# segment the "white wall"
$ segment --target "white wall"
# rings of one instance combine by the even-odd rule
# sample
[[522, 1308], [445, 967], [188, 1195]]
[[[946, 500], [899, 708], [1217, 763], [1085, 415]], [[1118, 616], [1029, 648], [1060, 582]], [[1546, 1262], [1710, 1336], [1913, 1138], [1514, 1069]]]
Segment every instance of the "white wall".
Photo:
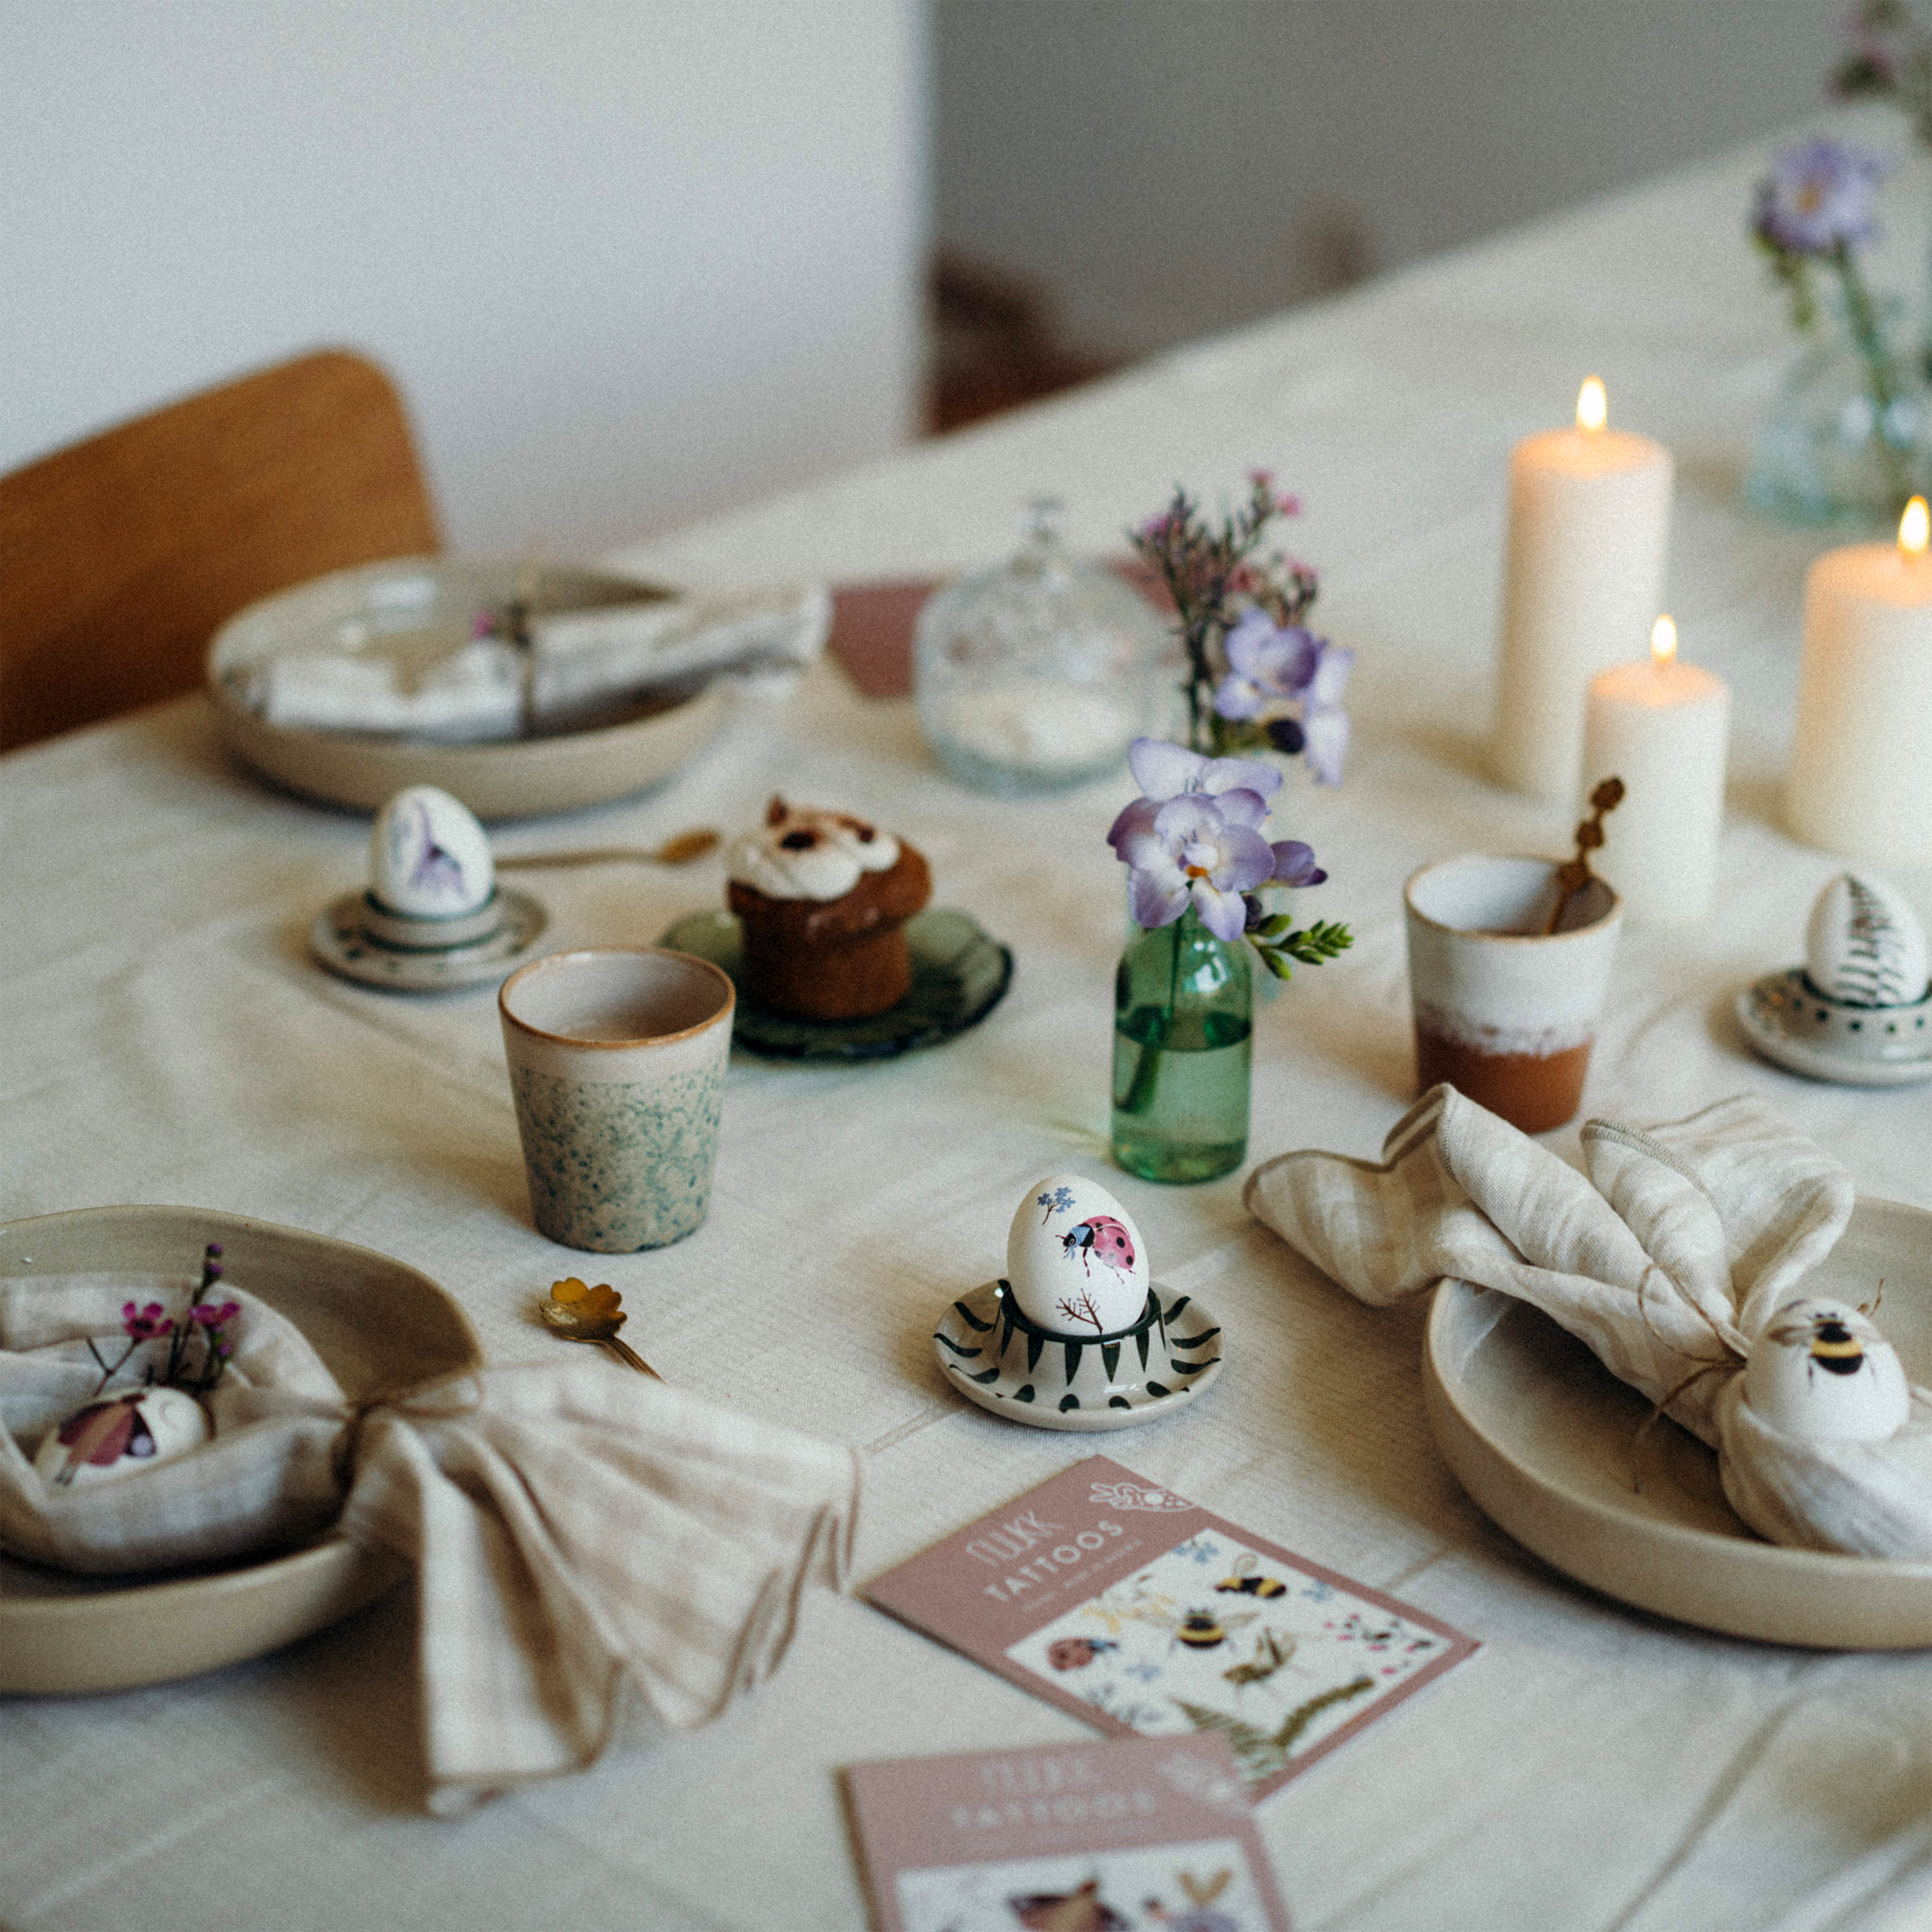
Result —
[[1083, 344], [1137, 355], [1248, 319], [1323, 291], [1325, 255], [1353, 230], [1370, 268], [1396, 266], [1775, 128], [1821, 105], [1842, 0], [934, 0], [936, 227], [939, 240], [1042, 280], [1057, 298], [1070, 332]]
[[454, 545], [590, 550], [877, 452], [903, 439], [916, 421], [926, 215], [923, 11], [913, 0], [10, 0], [0, 10], [0, 471], [179, 394], [324, 342], [361, 346], [390, 367], [407, 395]]

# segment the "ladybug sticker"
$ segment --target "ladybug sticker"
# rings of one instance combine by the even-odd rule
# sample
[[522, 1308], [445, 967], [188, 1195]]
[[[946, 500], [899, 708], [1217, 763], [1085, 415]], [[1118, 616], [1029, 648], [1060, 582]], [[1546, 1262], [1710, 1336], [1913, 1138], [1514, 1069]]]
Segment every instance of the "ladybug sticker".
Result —
[[1097, 1215], [1080, 1223], [1060, 1239], [1066, 1254], [1080, 1259], [1090, 1274], [1090, 1263], [1096, 1259], [1121, 1272], [1131, 1273], [1135, 1264], [1135, 1253], [1131, 1236], [1121, 1221], [1110, 1215]]

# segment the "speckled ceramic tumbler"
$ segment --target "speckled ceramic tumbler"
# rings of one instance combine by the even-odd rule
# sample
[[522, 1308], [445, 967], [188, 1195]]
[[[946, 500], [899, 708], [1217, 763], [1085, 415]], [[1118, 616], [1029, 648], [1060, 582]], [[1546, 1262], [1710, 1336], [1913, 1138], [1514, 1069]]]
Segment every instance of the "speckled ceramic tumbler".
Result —
[[590, 1252], [624, 1253], [668, 1245], [700, 1226], [708, 1208], [735, 1004], [733, 984], [716, 965], [674, 951], [607, 948], [556, 954], [526, 965], [502, 985], [499, 1009], [536, 1226], [553, 1242]]

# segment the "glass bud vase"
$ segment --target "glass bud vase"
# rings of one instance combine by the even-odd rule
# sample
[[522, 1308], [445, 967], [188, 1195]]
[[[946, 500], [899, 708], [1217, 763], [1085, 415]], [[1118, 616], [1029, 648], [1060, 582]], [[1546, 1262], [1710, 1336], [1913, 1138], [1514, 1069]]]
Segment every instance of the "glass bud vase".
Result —
[[1123, 1169], [1145, 1179], [1165, 1182], [1200, 1182], [1230, 1172], [1245, 1158], [1249, 1124], [1251, 1065], [1252, 981], [1247, 941], [1223, 942], [1206, 928], [1192, 906], [1172, 924], [1138, 933], [1122, 955], [1117, 973], [1112, 1096], [1111, 1151]]
[[[1917, 355], [1906, 348], [1902, 306], [1894, 297], [1879, 297], [1870, 303], [1868, 332], [1862, 337], [1840, 292], [1828, 287], [1821, 292], [1818, 328], [1785, 379], [1757, 435], [1743, 492], [1750, 506], [1788, 524], [1880, 532], [1895, 526], [1906, 498], [1927, 487], [1932, 445], [1932, 413]], [[1886, 366], [1888, 400], [1881, 409], [1873, 376], [1873, 356]]]

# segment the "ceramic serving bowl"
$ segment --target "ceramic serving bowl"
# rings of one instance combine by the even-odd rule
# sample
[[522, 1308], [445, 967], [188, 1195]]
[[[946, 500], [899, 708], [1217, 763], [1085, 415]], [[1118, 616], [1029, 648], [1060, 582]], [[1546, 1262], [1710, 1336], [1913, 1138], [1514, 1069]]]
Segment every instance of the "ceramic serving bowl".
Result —
[[638, 792], [664, 783], [709, 743], [723, 725], [730, 700], [725, 685], [715, 682], [692, 695], [669, 697], [607, 726], [519, 740], [471, 744], [326, 732], [271, 724], [244, 703], [240, 689], [253, 668], [280, 653], [322, 651], [368, 635], [447, 629], [460, 636], [481, 610], [499, 609], [527, 590], [533, 607], [548, 614], [669, 597], [663, 588], [588, 570], [549, 567], [534, 574], [515, 561], [422, 558], [393, 560], [332, 573], [252, 604], [220, 628], [210, 645], [206, 679], [226, 740], [245, 761], [274, 782], [307, 796], [372, 812], [405, 786], [430, 783], [451, 794], [483, 819], [562, 811]]
[[[0, 1225], [0, 1277], [120, 1270], [193, 1274], [210, 1240], [221, 1243], [227, 1279], [257, 1295], [299, 1326], [352, 1402], [395, 1386], [482, 1366], [482, 1349], [462, 1311], [430, 1277], [388, 1257], [350, 1243], [233, 1215], [185, 1207], [126, 1206], [88, 1209]], [[147, 1578], [83, 1577], [29, 1564], [0, 1553], [0, 1693], [100, 1692], [168, 1681], [252, 1658], [329, 1625], [372, 1600], [406, 1573], [400, 1563], [332, 1536], [296, 1553], [202, 1572]]]

